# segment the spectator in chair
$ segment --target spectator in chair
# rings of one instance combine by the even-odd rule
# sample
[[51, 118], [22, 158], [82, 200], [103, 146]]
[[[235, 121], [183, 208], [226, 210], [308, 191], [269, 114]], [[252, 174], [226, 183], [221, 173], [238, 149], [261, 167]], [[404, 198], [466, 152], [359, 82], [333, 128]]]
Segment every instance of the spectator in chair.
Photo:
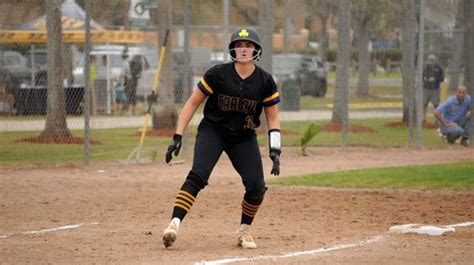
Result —
[[472, 122], [470, 118], [470, 111], [471, 97], [466, 94], [466, 87], [463, 85], [458, 86], [456, 96], [451, 96], [434, 111], [434, 117], [439, 121], [440, 125], [439, 131], [446, 139], [449, 144], [454, 144], [457, 139], [461, 137], [461, 145], [465, 146], [469, 146], [470, 131]]

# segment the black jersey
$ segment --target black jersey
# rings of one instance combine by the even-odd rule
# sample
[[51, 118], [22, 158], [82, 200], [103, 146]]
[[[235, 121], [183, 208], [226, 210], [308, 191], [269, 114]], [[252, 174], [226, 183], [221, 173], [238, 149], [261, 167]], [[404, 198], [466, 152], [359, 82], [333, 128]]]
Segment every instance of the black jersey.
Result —
[[252, 74], [248, 77], [244, 79], [240, 77], [235, 69], [234, 62], [220, 64], [213, 67], [208, 70], [198, 84], [198, 88], [208, 97], [204, 110], [204, 119], [231, 131], [254, 131], [260, 124], [259, 118], [263, 108], [274, 105], [280, 102], [279, 92], [275, 83], [271, 75], [257, 66]]

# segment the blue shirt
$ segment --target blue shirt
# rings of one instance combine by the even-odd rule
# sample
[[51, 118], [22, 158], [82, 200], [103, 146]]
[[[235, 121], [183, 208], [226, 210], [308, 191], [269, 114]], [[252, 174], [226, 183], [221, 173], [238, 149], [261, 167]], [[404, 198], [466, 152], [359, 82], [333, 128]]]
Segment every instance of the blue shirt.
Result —
[[447, 121], [456, 122], [462, 119], [470, 109], [471, 98], [468, 94], [464, 98], [463, 102], [459, 102], [461, 101], [456, 97], [458, 96], [452, 96], [438, 107], [437, 109], [443, 116]]

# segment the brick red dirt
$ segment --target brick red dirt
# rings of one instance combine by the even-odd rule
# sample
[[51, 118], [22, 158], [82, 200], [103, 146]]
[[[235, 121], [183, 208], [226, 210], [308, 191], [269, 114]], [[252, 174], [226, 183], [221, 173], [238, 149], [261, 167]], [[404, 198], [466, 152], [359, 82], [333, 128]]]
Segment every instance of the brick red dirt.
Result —
[[[392, 235], [387, 230], [394, 225], [413, 223], [444, 225], [474, 221], [474, 191], [424, 190], [400, 190], [336, 189], [313, 187], [287, 187], [270, 185], [264, 202], [251, 229], [259, 247], [255, 250], [243, 250], [237, 247], [235, 234], [240, 218], [240, 204], [243, 193], [243, 187], [229, 160], [224, 154], [211, 176], [210, 185], [199, 194], [194, 207], [184, 221], [177, 240], [170, 249], [164, 249], [161, 242], [161, 233], [169, 221], [175, 195], [190, 167], [190, 158], [184, 152], [184, 163], [169, 165], [162, 163], [125, 165], [118, 162], [97, 163], [90, 166], [66, 165], [47, 167], [0, 167], [0, 250], [1, 264], [193, 264], [197, 262], [236, 257], [267, 256], [328, 247], [357, 242], [381, 235], [383, 240], [367, 245], [297, 257], [256, 260], [253, 264], [470, 264], [474, 258], [474, 226], [457, 228], [456, 232], [438, 236], [416, 235]], [[282, 158], [282, 175], [286, 176], [316, 172], [327, 172], [363, 168], [438, 163], [474, 160], [474, 148], [451, 146], [446, 149], [380, 149], [357, 147], [344, 149], [336, 148], [309, 148], [307, 157], [298, 156], [296, 148], [285, 148]], [[23, 233], [81, 223], [85, 225], [75, 229], [35, 234]], [[264, 156], [265, 173], [269, 173], [271, 165], [269, 158]]]

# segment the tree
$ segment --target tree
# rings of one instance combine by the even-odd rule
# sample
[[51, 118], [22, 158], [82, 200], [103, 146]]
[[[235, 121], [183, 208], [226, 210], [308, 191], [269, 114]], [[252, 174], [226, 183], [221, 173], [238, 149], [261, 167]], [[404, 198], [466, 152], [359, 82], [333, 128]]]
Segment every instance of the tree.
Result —
[[[474, 3], [471, 1], [464, 1], [464, 47], [466, 47], [464, 56], [465, 73], [464, 74], [464, 82], [465, 86], [469, 89], [469, 94], [474, 96], [474, 53], [470, 47], [474, 47], [474, 20]], [[471, 104], [471, 108], [474, 105], [474, 104]]]
[[61, 16], [61, 10], [62, 0], [48, 0], [46, 3], [47, 29], [47, 36], [48, 52], [47, 56], [48, 66], [48, 78], [47, 101], [47, 111], [45, 128], [41, 134], [42, 137], [69, 137], [71, 134], [67, 127], [65, 97], [65, 90], [63, 86], [64, 72], [62, 69], [63, 63], [62, 52], [56, 52], [63, 50]]
[[307, 0], [306, 3], [310, 11], [314, 14], [320, 18], [321, 23], [321, 27], [319, 49], [319, 56], [323, 63], [327, 61], [327, 49], [329, 45], [328, 30], [328, 25], [329, 19], [335, 15], [338, 9], [338, 5], [337, 1], [327, 0]]
[[284, 3], [285, 9], [284, 24], [283, 46], [283, 50], [286, 54], [290, 51], [291, 45], [291, 40], [294, 33], [294, 24], [295, 10], [295, 6], [292, 0], [285, 0], [285, 5]]
[[259, 3], [260, 4], [259, 11], [259, 19], [261, 40], [262, 44], [262, 48], [265, 54], [262, 56], [260, 65], [268, 72], [272, 73], [272, 67], [273, 45], [273, 19], [268, 19], [269, 17], [273, 17], [273, 6], [271, 0], [260, 0]]
[[174, 98], [173, 75], [173, 71], [172, 67], [173, 63], [172, 52], [172, 0], [158, 0], [158, 9], [160, 12], [156, 13], [158, 16], [158, 35], [160, 39], [160, 43], [159, 47], [163, 47], [164, 38], [166, 30], [170, 30], [170, 35], [168, 36], [168, 40], [165, 47], [165, 53], [163, 58], [163, 62], [160, 75], [161, 80], [159, 80], [158, 91], [160, 104], [154, 108], [152, 121], [153, 121], [153, 129], [171, 129], [175, 128], [178, 116], [177, 111], [174, 105], [175, 100]]
[[[416, 7], [415, 0], [404, 0], [401, 2], [402, 6], [402, 12], [399, 14], [404, 14], [404, 15], [401, 21], [402, 25], [402, 40], [401, 44], [402, 50], [402, 70], [403, 92], [403, 122], [411, 124], [414, 124], [415, 108], [415, 68], [416, 34], [415, 30], [417, 25], [416, 16]], [[409, 135], [410, 133], [410, 139], [413, 139], [414, 129], [413, 131], [413, 126], [410, 126]]]
[[[464, 3], [464, 47], [473, 47], [474, 45], [474, 2], [465, 0]], [[465, 66], [464, 83], [469, 92], [472, 98], [474, 95], [474, 53], [471, 48], [467, 48], [469, 49], [465, 49], [465, 62], [464, 60]], [[471, 121], [474, 120], [474, 105], [471, 101]], [[470, 130], [470, 134], [471, 144], [474, 134], [474, 130]]]
[[369, 77], [371, 64], [370, 56], [368, 48], [370, 31], [374, 24], [378, 21], [380, 16], [381, 4], [380, 0], [358, 0], [357, 5], [353, 5], [351, 9], [354, 22], [356, 35], [358, 38], [358, 75], [359, 75], [356, 95], [360, 97], [365, 97], [369, 96]]
[[462, 71], [462, 62], [463, 40], [463, 32], [461, 31], [463, 23], [464, 7], [462, 1], [457, 2], [456, 13], [456, 20], [454, 29], [453, 38], [451, 45], [452, 45], [452, 50], [451, 48], [452, 54], [451, 59], [449, 63], [448, 69], [450, 69], [449, 83], [448, 87], [450, 92], [455, 92], [459, 84], [459, 78]]
[[337, 123], [342, 125], [342, 145], [345, 146], [349, 120], [348, 113], [349, 76], [350, 52], [350, 25], [351, 21], [350, 6], [350, 0], [343, 0], [340, 9], [338, 37], [338, 48], [336, 72], [336, 87], [334, 99], [334, 106], [332, 116], [332, 122]]

